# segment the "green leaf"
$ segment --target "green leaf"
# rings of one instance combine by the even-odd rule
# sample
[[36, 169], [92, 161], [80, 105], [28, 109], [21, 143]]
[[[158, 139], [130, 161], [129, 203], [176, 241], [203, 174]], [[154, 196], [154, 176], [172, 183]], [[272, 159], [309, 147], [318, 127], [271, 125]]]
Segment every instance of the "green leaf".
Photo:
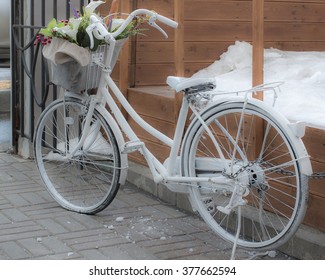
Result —
[[53, 28], [58, 26], [57, 20], [53, 18], [48, 24], [47, 27], [48, 30], [52, 30]]
[[88, 34], [86, 33], [85, 32], [82, 40], [81, 45], [81, 46], [85, 48], [90, 46], [90, 39]]
[[53, 36], [52, 35], [52, 31], [50, 31], [46, 28], [42, 28], [39, 32], [41, 34], [47, 37]]

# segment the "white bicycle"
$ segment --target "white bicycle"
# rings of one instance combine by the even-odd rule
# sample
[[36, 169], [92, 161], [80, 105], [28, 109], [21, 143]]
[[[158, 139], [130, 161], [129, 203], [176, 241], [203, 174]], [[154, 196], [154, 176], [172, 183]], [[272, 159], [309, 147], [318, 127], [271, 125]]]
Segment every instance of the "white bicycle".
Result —
[[[168, 77], [167, 82], [175, 91], [184, 93], [174, 139], [168, 137], [144, 121], [129, 104], [110, 76], [112, 70], [111, 63], [116, 44], [115, 37], [119, 35], [135, 16], [142, 14], [149, 16], [151, 25], [166, 34], [156, 23], [157, 20], [176, 29], [177, 23], [151, 11], [140, 9], [132, 12], [118, 30], [113, 33], [108, 32], [105, 25], [96, 18], [92, 16], [89, 32], [98, 39], [107, 41], [103, 55], [93, 55], [91, 74], [98, 68], [100, 72], [98, 89], [96, 95], [88, 95], [86, 90], [78, 93], [65, 91], [63, 97], [50, 104], [41, 115], [36, 129], [34, 141], [35, 158], [40, 175], [46, 187], [55, 200], [64, 208], [81, 213], [93, 214], [102, 210], [110, 204], [118, 191], [119, 185], [125, 183], [128, 167], [127, 154], [139, 150], [146, 160], [156, 183], [161, 183], [174, 192], [187, 194], [194, 211], [198, 212], [212, 230], [226, 240], [246, 248], [257, 250], [274, 248], [286, 242], [295, 232], [303, 219], [307, 205], [308, 189], [307, 180], [312, 171], [309, 158], [301, 139], [304, 132], [304, 126], [300, 124], [291, 124], [273, 108], [258, 100], [251, 98], [249, 93], [267, 90], [270, 86], [260, 86], [247, 91], [242, 96], [226, 95], [216, 98], [214, 78], [200, 79]], [[145, 130], [170, 147], [170, 157], [162, 164], [137, 136], [124, 117], [111, 94], [115, 96], [118, 101], [131, 117]], [[189, 108], [192, 113], [190, 125], [186, 127]]]

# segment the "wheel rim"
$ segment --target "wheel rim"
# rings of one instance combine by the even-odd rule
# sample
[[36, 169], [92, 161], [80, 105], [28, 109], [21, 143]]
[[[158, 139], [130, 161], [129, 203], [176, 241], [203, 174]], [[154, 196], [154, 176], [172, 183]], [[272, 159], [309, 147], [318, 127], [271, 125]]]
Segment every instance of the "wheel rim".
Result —
[[[272, 117], [258, 111], [254, 108], [248, 108], [241, 134], [239, 138], [239, 146], [240, 152], [236, 152], [236, 163], [243, 166], [241, 171], [236, 174], [234, 181], [241, 177], [245, 177], [248, 182], [249, 195], [245, 198], [248, 202], [241, 210], [242, 225], [238, 245], [243, 247], [259, 249], [267, 248], [284, 243], [295, 230], [298, 224], [297, 218], [302, 210], [301, 203], [301, 194], [299, 168], [294, 152], [288, 140]], [[193, 186], [190, 193], [191, 198], [202, 217], [216, 233], [230, 242], [234, 242], [237, 228], [237, 209], [233, 209], [230, 215], [226, 215], [219, 211], [217, 206], [221, 205], [225, 206], [229, 203], [230, 193], [226, 191], [223, 193], [219, 191], [215, 195]], [[231, 162], [234, 146], [230, 141], [223, 140], [221, 136], [225, 128], [235, 140], [236, 132], [235, 126], [239, 124], [239, 117], [242, 111], [242, 105], [236, 109], [228, 110], [226, 106], [217, 113], [218, 122], [214, 122], [207, 117], [211, 129], [215, 135], [226, 156]], [[191, 176], [204, 176], [195, 169], [195, 162], [198, 157], [216, 155], [216, 151], [209, 149], [208, 136], [200, 137], [203, 129], [198, 125], [193, 128], [192, 141], [185, 153], [183, 164], [188, 161], [188, 167], [182, 167], [185, 174]], [[249, 124], [259, 123], [262, 118], [264, 131], [268, 139], [262, 139], [259, 144], [260, 151], [255, 152], [255, 157], [251, 155], [253, 129]], [[293, 161], [282, 168], [276, 168], [276, 166], [292, 160]], [[241, 158], [239, 154], [244, 154], [246, 158]], [[230, 177], [234, 174], [225, 174]], [[269, 122], [270, 126], [264, 125]]]
[[[53, 197], [60, 205], [67, 209], [83, 213], [95, 213], [106, 207], [116, 194], [119, 175], [119, 170], [117, 167], [119, 162], [119, 158], [115, 143], [111, 140], [112, 136], [111, 132], [100, 116], [95, 112], [92, 122], [92, 127], [83, 146], [77, 152], [73, 157], [69, 157], [67, 151], [71, 151], [76, 145], [83, 127], [83, 117], [85, 113], [85, 108], [81, 103], [71, 102], [65, 102], [65, 105], [58, 103], [49, 110], [43, 117], [39, 123], [35, 137], [35, 157], [42, 180]], [[64, 125], [63, 121], [64, 117], [68, 125]], [[62, 108], [66, 108], [65, 113]], [[43, 140], [41, 140], [41, 133]]]

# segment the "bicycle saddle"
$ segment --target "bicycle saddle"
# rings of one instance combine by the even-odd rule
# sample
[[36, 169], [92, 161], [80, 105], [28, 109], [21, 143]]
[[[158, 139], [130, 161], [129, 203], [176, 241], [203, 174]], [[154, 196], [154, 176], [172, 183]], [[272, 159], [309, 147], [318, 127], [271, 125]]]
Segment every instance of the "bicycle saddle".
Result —
[[177, 92], [183, 91], [190, 88], [195, 87], [206, 85], [213, 85], [215, 88], [215, 79], [213, 78], [188, 78], [172, 76], [168, 76], [166, 81], [169, 86]]

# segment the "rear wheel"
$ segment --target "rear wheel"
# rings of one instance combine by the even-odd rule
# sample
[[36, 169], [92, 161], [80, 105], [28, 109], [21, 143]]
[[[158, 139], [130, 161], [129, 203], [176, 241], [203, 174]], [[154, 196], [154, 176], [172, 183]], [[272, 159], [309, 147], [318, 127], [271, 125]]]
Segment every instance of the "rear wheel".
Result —
[[[235, 242], [238, 225], [241, 226], [237, 245], [252, 249], [269, 249], [277, 247], [284, 243], [295, 233], [305, 214], [307, 195], [307, 176], [301, 174], [299, 162], [290, 138], [284, 126], [274, 117], [262, 109], [252, 104], [248, 104], [244, 114], [242, 114], [244, 104], [240, 102], [222, 104], [209, 110], [203, 114], [203, 118], [213, 135], [214, 139], [219, 145], [225, 157], [224, 163], [230, 168], [207, 168], [202, 170], [202, 163], [208, 159], [210, 166], [220, 166], [220, 156], [205, 128], [197, 121], [191, 126], [185, 139], [181, 159], [182, 171], [184, 176], [225, 176], [232, 181], [232, 192], [228, 188], [218, 189], [201, 184], [192, 187], [190, 191], [190, 198], [196, 209], [211, 229], [227, 241]], [[233, 207], [228, 215], [224, 209], [229, 205], [235, 185], [244, 192], [236, 197], [239, 207]]]
[[109, 126], [96, 109], [92, 117], [90, 130], [84, 143], [72, 157], [71, 153], [78, 143], [82, 135], [87, 111], [87, 107], [81, 101], [74, 99], [66, 99], [53, 102], [42, 114], [35, 132], [34, 144], [35, 160], [41, 177], [48, 190], [55, 200], [64, 208], [81, 213], [92, 214], [100, 211], [109, 205], [114, 198], [119, 188], [120, 168], [120, 155], [116, 140]]

